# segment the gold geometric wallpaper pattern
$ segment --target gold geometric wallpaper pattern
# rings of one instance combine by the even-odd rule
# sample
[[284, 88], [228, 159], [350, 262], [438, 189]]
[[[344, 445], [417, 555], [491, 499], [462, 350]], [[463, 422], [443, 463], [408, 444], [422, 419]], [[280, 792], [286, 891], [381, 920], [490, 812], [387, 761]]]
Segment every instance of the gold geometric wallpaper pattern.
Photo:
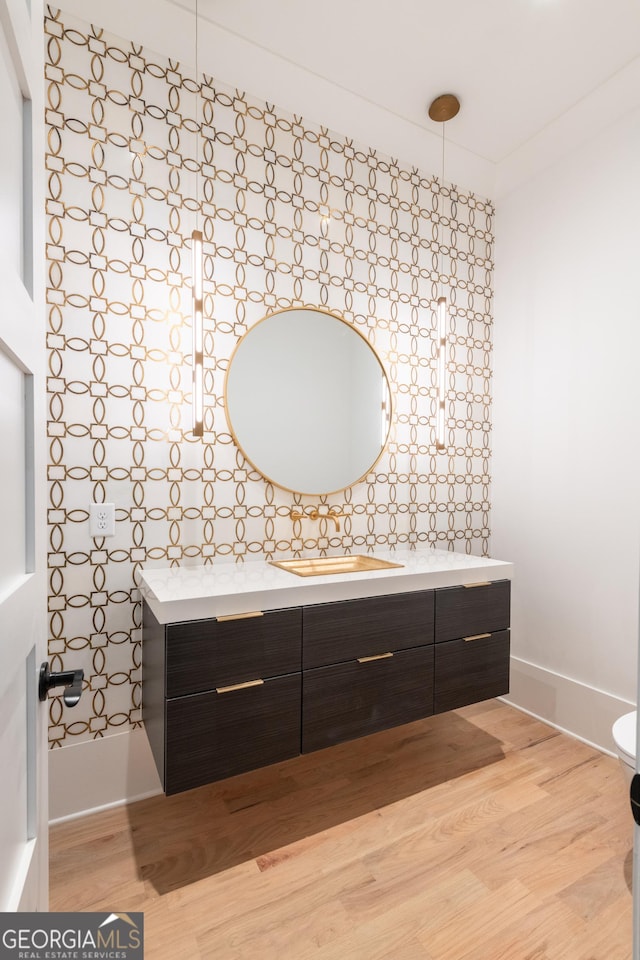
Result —
[[[486, 554], [489, 534], [493, 209], [488, 202], [339, 135], [203, 76], [197, 84], [191, 69], [49, 7], [46, 23], [47, 227], [50, 655], [52, 669], [85, 668], [85, 695], [73, 712], [51, 697], [50, 744], [56, 746], [108, 735], [140, 723], [140, 607], [136, 584], [141, 565], [213, 562], [216, 558], [241, 562], [294, 552], [430, 546]], [[388, 447], [370, 475], [344, 492], [321, 498], [298, 497], [268, 483], [245, 460], [230, 436], [222, 395], [226, 367], [238, 338], [269, 311], [302, 304], [327, 307], [357, 327], [381, 356], [392, 387], [394, 413]], [[205, 352], [205, 428], [202, 440], [191, 436], [191, 237], [198, 207], [204, 236]], [[435, 304], [443, 281], [451, 304], [447, 352], [446, 449], [435, 451], [435, 421], [437, 397]], [[321, 503], [337, 507], [345, 516], [339, 533], [325, 525], [291, 524], [290, 508]], [[116, 503], [116, 536], [103, 540], [89, 538], [88, 509], [92, 500]]]

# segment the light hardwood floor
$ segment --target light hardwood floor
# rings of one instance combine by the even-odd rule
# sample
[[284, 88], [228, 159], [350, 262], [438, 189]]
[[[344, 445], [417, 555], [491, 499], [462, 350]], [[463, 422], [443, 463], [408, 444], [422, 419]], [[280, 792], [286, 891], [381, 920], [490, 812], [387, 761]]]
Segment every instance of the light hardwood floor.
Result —
[[488, 701], [172, 797], [158, 797], [51, 828], [51, 910], [145, 911], [146, 960], [392, 960], [628, 960], [631, 956], [631, 870], [632, 824], [623, 777], [616, 761], [497, 701]]

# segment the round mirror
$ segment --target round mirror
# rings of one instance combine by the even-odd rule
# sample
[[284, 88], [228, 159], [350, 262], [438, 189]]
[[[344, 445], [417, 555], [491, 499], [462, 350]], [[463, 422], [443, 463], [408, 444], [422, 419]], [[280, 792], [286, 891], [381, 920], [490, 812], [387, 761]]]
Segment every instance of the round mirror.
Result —
[[389, 384], [379, 358], [364, 337], [353, 326], [334, 314], [312, 308], [294, 308], [268, 315], [249, 330], [238, 343], [230, 361], [225, 382], [225, 403], [231, 432], [245, 457], [266, 479], [292, 492], [314, 495], [336, 492], [361, 480], [377, 462], [387, 441], [391, 417]]

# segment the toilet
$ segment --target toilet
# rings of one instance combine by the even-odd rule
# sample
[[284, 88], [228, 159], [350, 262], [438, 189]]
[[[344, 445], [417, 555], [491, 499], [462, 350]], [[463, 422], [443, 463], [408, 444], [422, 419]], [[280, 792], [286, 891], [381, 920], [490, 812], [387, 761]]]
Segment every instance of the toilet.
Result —
[[628, 783], [630, 784], [635, 771], [636, 759], [636, 733], [637, 711], [632, 711], [620, 717], [613, 725], [612, 734], [617, 750], [619, 760]]

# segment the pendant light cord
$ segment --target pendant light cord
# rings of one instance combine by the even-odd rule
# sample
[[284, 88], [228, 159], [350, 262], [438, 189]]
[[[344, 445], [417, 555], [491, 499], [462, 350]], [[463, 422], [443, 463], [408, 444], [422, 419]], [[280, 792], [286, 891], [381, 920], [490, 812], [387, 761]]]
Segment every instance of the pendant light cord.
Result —
[[443, 237], [444, 229], [442, 219], [444, 211], [444, 188], [445, 166], [445, 129], [446, 123], [442, 121], [442, 153], [441, 176], [441, 181], [440, 194], [441, 198], [440, 209], [440, 215], [441, 219], [440, 224], [440, 282], [441, 294], [443, 290], [443, 283], [442, 279], [443, 273]]
[[199, 113], [200, 92], [199, 71], [199, 0], [195, 0], [195, 72], [196, 94], [196, 114], [195, 118], [196, 122], [196, 183], [195, 187], [196, 203], [196, 228], [199, 228], [200, 220], [200, 198], [199, 194], [200, 180], [200, 148], [199, 125], [198, 117]]

